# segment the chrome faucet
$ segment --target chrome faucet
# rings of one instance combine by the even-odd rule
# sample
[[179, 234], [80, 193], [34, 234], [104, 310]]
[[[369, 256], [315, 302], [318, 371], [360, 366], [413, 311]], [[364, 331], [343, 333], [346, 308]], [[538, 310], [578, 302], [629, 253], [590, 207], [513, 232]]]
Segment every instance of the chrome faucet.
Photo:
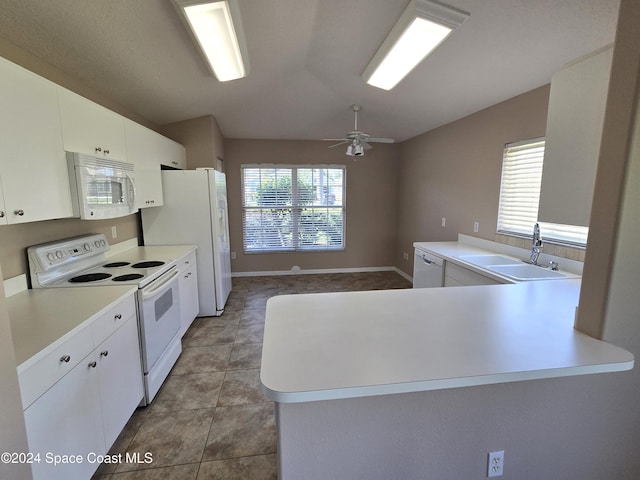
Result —
[[538, 258], [541, 252], [543, 245], [540, 232], [540, 228], [537, 222], [534, 227], [532, 239], [532, 248], [529, 260], [527, 263], [534, 265], [538, 265]]

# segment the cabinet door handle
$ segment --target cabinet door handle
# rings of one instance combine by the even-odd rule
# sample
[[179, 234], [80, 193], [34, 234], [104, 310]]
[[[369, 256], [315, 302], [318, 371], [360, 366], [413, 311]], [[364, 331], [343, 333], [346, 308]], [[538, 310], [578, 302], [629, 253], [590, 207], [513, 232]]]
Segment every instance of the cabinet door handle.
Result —
[[105, 155], [107, 155], [111, 152], [107, 149], [105, 149], [104, 152]]
[[106, 351], [102, 351], [100, 354], [101, 357], [107, 357], [109, 353], [108, 350], [104, 350]]
[[95, 152], [100, 152], [103, 150], [99, 147], [95, 147]]
[[97, 364], [97, 362], [95, 361], [93, 361], [88, 364], [88, 367], [92, 368], [96, 368]]
[[5, 214], [5, 213], [4, 211], [0, 211], [0, 218], [4, 218]]
[[122, 317], [122, 315], [120, 314], [116, 314], [114, 317], [115, 320], [120, 320]]
[[24, 215], [24, 210], [20, 209], [19, 210], [15, 210], [14, 213], [15, 215], [22, 216]]
[[60, 362], [68, 363], [70, 360], [72, 358], [68, 355], [64, 355], [60, 358]]

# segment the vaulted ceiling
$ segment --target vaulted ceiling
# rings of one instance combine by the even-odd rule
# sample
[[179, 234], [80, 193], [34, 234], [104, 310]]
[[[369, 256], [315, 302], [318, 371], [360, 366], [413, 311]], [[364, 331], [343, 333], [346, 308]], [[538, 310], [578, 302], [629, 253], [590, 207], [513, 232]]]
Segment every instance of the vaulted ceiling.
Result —
[[619, 0], [444, 0], [450, 5], [471, 13], [470, 18], [448, 39], [392, 91], [379, 90], [364, 83], [360, 75], [408, 3], [408, 0], [239, 0], [248, 47], [250, 70], [248, 78], [220, 84], [209, 72], [170, 0], [0, 0], [0, 36], [83, 82], [92, 89], [159, 125], [209, 114], [215, 115], [225, 138], [312, 139], [342, 136], [354, 126], [350, 104], [362, 104], [358, 127], [372, 135], [404, 140], [549, 82], [553, 73], [566, 63], [613, 42]]

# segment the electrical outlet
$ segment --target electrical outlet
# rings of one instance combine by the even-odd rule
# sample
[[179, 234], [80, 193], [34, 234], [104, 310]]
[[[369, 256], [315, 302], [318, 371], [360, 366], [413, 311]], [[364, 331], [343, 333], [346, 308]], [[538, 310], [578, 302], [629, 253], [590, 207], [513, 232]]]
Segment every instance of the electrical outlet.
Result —
[[117, 228], [116, 226], [112, 226], [111, 229], [111, 233], [112, 239], [118, 238], [117, 237]]
[[233, 259], [236, 259], [236, 252], [231, 252], [230, 256], [232, 260]]
[[479, 222], [474, 222], [473, 227], [473, 231], [477, 233], [479, 230]]
[[404, 252], [403, 254], [403, 258], [404, 260], [408, 260], [409, 258], [409, 257], [408, 253]]
[[444, 217], [442, 217], [441, 224], [442, 227], [445, 227], [446, 225], [446, 218]]
[[487, 473], [487, 477], [498, 477], [503, 475], [504, 463], [504, 451], [497, 451], [495, 452], [490, 452], [488, 455]]

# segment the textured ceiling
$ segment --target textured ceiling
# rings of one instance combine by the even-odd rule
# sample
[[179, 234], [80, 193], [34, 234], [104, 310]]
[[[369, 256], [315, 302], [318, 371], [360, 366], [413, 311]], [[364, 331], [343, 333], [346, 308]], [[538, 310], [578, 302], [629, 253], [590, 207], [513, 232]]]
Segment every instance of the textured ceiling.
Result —
[[405, 0], [240, 0], [251, 70], [248, 78], [220, 84], [208, 71], [170, 0], [0, 0], [0, 35], [131, 110], [159, 125], [209, 114], [215, 115], [225, 138], [312, 139], [341, 136], [353, 128], [352, 103], [363, 105], [358, 127], [373, 136], [404, 140], [549, 82], [553, 73], [566, 63], [613, 42], [619, 0], [446, 0], [448, 4], [472, 13], [470, 19], [391, 92], [380, 90], [363, 83], [361, 73], [409, 1]]

